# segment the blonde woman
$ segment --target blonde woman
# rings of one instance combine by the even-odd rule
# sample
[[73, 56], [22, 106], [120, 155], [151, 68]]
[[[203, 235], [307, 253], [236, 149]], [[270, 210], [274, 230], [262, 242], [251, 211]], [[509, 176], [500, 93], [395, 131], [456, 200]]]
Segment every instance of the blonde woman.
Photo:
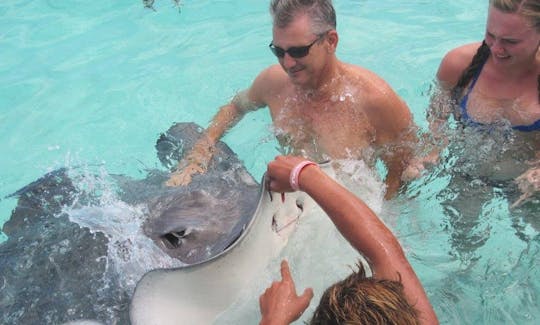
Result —
[[[441, 87], [448, 92], [458, 106], [454, 113], [458, 120], [467, 126], [489, 128], [490, 126], [505, 125], [514, 130], [528, 144], [531, 167], [527, 170], [521, 170], [522, 174], [516, 179], [523, 194], [516, 203], [520, 203], [540, 189], [540, 166], [538, 154], [540, 150], [540, 56], [538, 51], [540, 43], [540, 0], [490, 0], [485, 37], [484, 41], [461, 46], [448, 52], [442, 61], [436, 75]], [[439, 117], [445, 117], [440, 111]]]

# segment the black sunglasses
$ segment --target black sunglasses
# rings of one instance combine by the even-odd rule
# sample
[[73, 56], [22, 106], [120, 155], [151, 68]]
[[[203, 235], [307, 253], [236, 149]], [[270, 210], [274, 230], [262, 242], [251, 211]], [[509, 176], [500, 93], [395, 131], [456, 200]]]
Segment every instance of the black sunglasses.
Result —
[[323, 38], [325, 34], [318, 36], [312, 43], [306, 46], [296, 47], [290, 47], [289, 49], [285, 50], [283, 48], [276, 46], [272, 43], [269, 44], [269, 47], [272, 52], [275, 56], [279, 58], [283, 58], [285, 55], [285, 53], [287, 53], [293, 58], [301, 58], [307, 56], [309, 53], [310, 48], [317, 42]]

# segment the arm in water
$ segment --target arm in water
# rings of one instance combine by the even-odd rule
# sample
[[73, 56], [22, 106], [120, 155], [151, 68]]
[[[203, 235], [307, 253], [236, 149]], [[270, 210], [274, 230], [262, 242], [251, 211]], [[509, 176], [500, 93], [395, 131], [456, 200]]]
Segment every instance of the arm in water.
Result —
[[171, 174], [169, 179], [166, 183], [167, 186], [175, 186], [186, 185], [190, 183], [193, 175], [198, 173], [201, 174], [205, 172], [213, 156], [215, 145], [228, 129], [232, 128], [245, 114], [247, 111], [255, 109], [262, 106], [257, 104], [249, 98], [250, 90], [245, 90], [238, 93], [229, 104], [222, 106], [212, 120], [210, 124], [201, 137], [195, 144], [191, 151], [178, 164], [175, 171]]
[[513, 208], [518, 206], [530, 199], [540, 192], [540, 152], [537, 152], [536, 156], [536, 160], [528, 162], [531, 167], [525, 172], [518, 177], [515, 180], [522, 194], [511, 206]]
[[[437, 324], [438, 320], [434, 311], [420, 282], [408, 261], [397, 239], [371, 209], [361, 200], [327, 175], [318, 166], [308, 165], [300, 173], [298, 180], [299, 188], [308, 194], [322, 207], [341, 233], [355, 249], [365, 256], [371, 266], [374, 278], [401, 281], [407, 301], [418, 310], [421, 323], [426, 324]], [[270, 190], [278, 192], [290, 192], [292, 188], [289, 182], [292, 170], [305, 159], [291, 156], [284, 157], [280, 156], [268, 164], [267, 174]]]
[[436, 81], [435, 90], [431, 97], [427, 114], [427, 120], [429, 124], [429, 132], [425, 134], [422, 139], [422, 153], [417, 155], [411, 162], [407, 168], [403, 176], [404, 180], [409, 180], [420, 177], [425, 170], [438, 163], [441, 153], [448, 145], [447, 127], [450, 116], [456, 109], [456, 96], [461, 97], [460, 93], [454, 93], [462, 87], [455, 88], [460, 82], [461, 77], [481, 43], [478, 42], [459, 47], [447, 53], [440, 63], [436, 76]]

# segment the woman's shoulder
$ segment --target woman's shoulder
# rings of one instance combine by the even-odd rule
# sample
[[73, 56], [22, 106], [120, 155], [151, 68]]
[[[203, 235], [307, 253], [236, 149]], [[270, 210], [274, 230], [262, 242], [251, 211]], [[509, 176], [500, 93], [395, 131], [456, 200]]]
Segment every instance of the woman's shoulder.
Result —
[[468, 67], [481, 44], [481, 42], [476, 42], [457, 47], [451, 50], [445, 55], [440, 64], [437, 74], [437, 78], [443, 87], [452, 87], [456, 84], [464, 70]]

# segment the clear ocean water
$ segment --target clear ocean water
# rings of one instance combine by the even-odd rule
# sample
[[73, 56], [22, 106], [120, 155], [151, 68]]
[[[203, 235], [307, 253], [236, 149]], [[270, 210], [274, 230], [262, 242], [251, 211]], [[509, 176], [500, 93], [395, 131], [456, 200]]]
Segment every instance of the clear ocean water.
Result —
[[[266, 46], [271, 40], [271, 23], [266, 0], [182, 0], [179, 5], [170, 0], [155, 0], [153, 11], [136, 0], [104, 1], [80, 0], [4, 0], [0, 5], [0, 226], [7, 220], [18, 201], [7, 196], [46, 173], [61, 167], [78, 168], [89, 172], [126, 175], [141, 179], [149, 168], [161, 168], [154, 147], [157, 137], [176, 121], [192, 121], [205, 126], [218, 108], [238, 91], [247, 87], [260, 70], [276, 61]], [[470, 232], [481, 237], [474, 250], [457, 245], [452, 209], [447, 203], [449, 184], [460, 184], [442, 168], [414, 183], [408, 191], [382, 209], [405, 248], [443, 324], [534, 324], [540, 317], [540, 243], [534, 201], [522, 215], [509, 211], [507, 193], [496, 185], [489, 188], [489, 200], [475, 202], [480, 206], [477, 218], [470, 227]], [[340, 38], [338, 55], [342, 60], [369, 68], [387, 80], [409, 105], [420, 128], [427, 129], [426, 115], [435, 74], [441, 58], [450, 48], [483, 38], [488, 1], [384, 0], [335, 0]], [[267, 110], [260, 110], [245, 117], [223, 140], [239, 155], [256, 179], [262, 177], [268, 161], [278, 154], [277, 144], [270, 130], [271, 120]], [[246, 324], [256, 321], [257, 304], [248, 308]], [[324, 255], [310, 254], [310, 258], [325, 262]], [[232, 311], [243, 310], [242, 303]]]

